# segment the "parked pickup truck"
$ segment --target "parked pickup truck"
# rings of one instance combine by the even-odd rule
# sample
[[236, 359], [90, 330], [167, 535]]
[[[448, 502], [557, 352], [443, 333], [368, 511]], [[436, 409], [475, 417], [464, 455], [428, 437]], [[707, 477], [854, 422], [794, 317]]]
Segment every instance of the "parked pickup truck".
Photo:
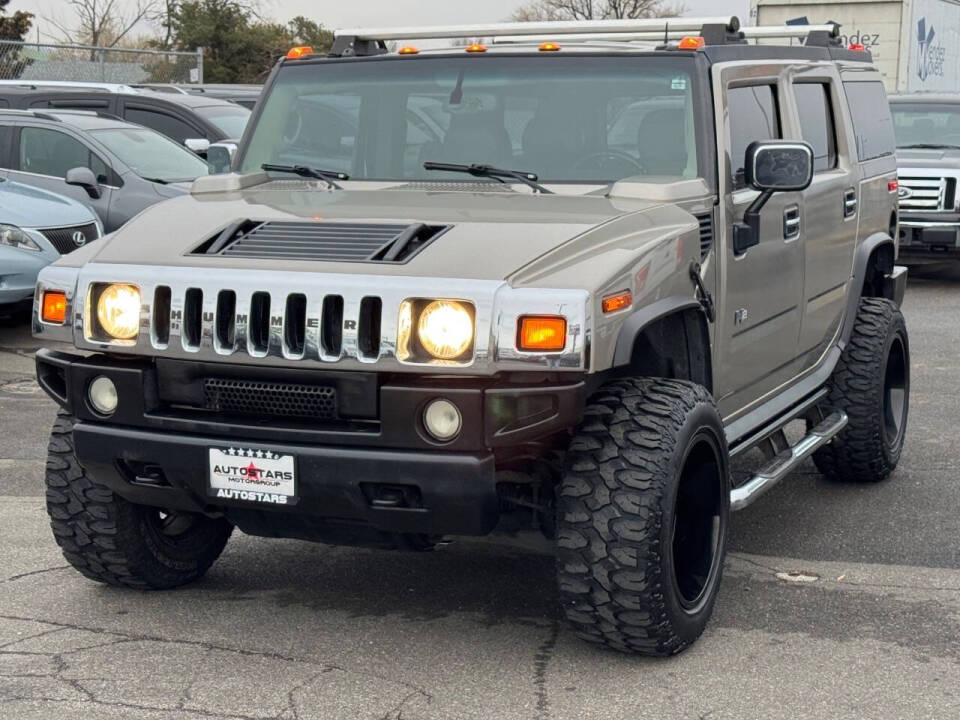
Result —
[[960, 95], [919, 94], [891, 96], [891, 107], [897, 141], [900, 219], [900, 247], [905, 263], [924, 263], [960, 259]]

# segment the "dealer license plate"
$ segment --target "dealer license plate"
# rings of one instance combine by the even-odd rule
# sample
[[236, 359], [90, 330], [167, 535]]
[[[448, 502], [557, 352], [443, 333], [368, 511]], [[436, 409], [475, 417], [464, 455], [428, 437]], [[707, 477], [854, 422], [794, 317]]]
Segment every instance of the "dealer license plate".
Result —
[[256, 448], [231, 447], [226, 449], [209, 448], [209, 494], [216, 498], [282, 505], [293, 504], [296, 500], [295, 460], [294, 455], [284, 455]]

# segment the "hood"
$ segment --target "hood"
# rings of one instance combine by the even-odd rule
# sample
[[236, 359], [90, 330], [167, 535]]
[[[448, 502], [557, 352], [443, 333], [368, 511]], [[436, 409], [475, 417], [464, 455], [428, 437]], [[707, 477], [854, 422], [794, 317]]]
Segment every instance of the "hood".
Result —
[[[520, 192], [434, 191], [397, 189], [329, 190], [320, 182], [276, 181], [239, 191], [185, 195], [153, 206], [136, 217], [97, 250], [95, 262], [271, 270], [294, 270], [332, 273], [501, 280], [571, 240], [621, 217], [642, 212], [662, 203], [633, 200], [617, 200], [595, 195], [538, 195]], [[224, 229], [243, 220], [317, 222], [422, 223], [447, 226], [446, 230], [405, 262], [333, 262], [191, 254], [198, 246], [215, 237]]]
[[960, 169], [960, 148], [950, 148], [918, 149], [898, 149], [896, 153], [897, 160], [899, 165], [906, 168], [949, 168]]
[[190, 192], [191, 182], [181, 182], [164, 184], [154, 182], [152, 185], [159, 196], [166, 198], [171, 198], [181, 196]]
[[86, 224], [95, 221], [94, 212], [85, 205], [69, 198], [31, 186], [6, 180], [0, 182], [0, 223], [29, 228], [59, 227]]

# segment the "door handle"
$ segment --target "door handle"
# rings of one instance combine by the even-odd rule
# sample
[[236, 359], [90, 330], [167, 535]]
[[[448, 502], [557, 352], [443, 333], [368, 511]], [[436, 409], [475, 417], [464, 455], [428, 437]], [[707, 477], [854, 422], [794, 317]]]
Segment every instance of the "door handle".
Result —
[[787, 240], [794, 239], [800, 235], [801, 220], [800, 215], [800, 209], [798, 205], [793, 205], [785, 208], [783, 216], [783, 237]]
[[850, 188], [844, 192], [843, 204], [844, 202], [844, 219], [849, 219], [855, 216], [857, 212], [858, 203], [856, 189]]

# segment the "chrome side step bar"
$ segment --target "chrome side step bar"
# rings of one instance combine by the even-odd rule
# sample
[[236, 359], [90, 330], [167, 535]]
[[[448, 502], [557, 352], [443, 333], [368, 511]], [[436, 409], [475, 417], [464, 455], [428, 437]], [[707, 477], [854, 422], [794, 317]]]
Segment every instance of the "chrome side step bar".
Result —
[[836, 409], [809, 431], [807, 435], [794, 445], [790, 446], [778, 453], [746, 483], [731, 490], [730, 499], [731, 510], [739, 510], [745, 508], [778, 483], [816, 450], [829, 442], [847, 425], [848, 417], [844, 412]]

